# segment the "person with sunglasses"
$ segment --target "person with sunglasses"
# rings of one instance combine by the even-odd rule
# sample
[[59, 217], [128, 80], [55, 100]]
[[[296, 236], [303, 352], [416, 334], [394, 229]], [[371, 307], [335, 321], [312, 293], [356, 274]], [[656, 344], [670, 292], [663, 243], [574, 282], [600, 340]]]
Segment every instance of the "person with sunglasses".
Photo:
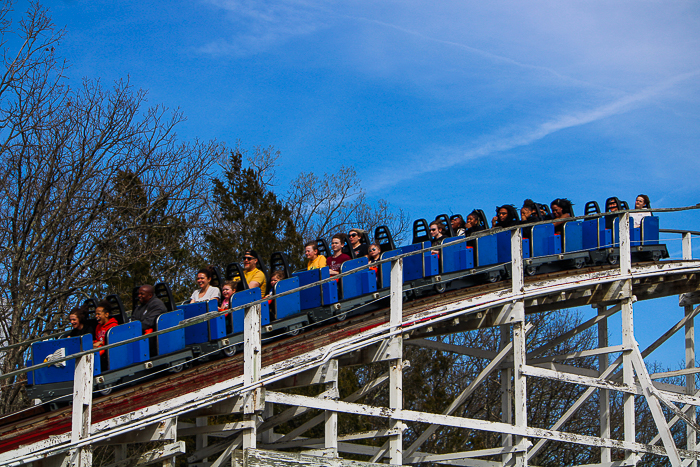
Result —
[[266, 292], [266, 282], [265, 275], [258, 267], [258, 254], [253, 250], [247, 250], [244, 254], [243, 259], [244, 275], [249, 288], [259, 287], [261, 290], [261, 296], [264, 297]]
[[350, 230], [348, 235], [350, 246], [354, 253], [355, 258], [363, 257], [368, 255], [368, 245], [362, 242], [362, 235], [365, 231], [361, 229], [354, 228]]
[[[429, 224], [429, 234], [431, 238], [431, 246], [436, 246], [441, 244], [446, 237], [446, 226], [440, 221], [435, 220]], [[431, 253], [435, 254], [439, 254], [439, 250], [431, 250]]]
[[378, 244], [374, 243], [373, 243], [369, 246], [368, 251], [368, 257], [369, 263], [373, 263], [379, 260], [381, 255], [381, 248]]

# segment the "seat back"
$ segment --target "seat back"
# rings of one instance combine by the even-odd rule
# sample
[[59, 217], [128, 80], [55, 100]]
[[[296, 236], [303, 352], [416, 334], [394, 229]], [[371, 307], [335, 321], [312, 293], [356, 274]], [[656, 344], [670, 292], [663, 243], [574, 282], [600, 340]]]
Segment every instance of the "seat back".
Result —
[[390, 251], [396, 249], [392, 234], [387, 226], [383, 225], [379, 226], [375, 229], [374, 237], [375, 241], [381, 248], [381, 252], [385, 252]]
[[177, 307], [170, 286], [166, 283], [161, 282], [154, 285], [155, 291], [155, 296], [161, 300], [165, 304], [167, 311], [174, 311]]
[[[47, 357], [55, 353], [63, 348], [65, 357], [86, 350], [92, 349], [93, 340], [90, 334], [85, 335], [54, 340], [49, 340], [32, 343], [28, 364], [30, 366], [43, 363]], [[53, 365], [35, 370], [28, 373], [28, 384], [35, 384], [37, 385], [73, 381], [75, 376], [75, 359], [65, 361], [65, 366], [61, 366], [57, 367]], [[100, 358], [94, 358], [94, 367], [93, 374], [96, 376], [101, 374]]]
[[327, 241], [322, 238], [318, 238], [317, 237], [316, 242], [318, 246], [318, 252], [319, 256], [323, 256], [328, 257], [332, 255], [332, 252]]
[[532, 257], [547, 256], [557, 253], [557, 248], [561, 253], [561, 245], [555, 246], [555, 237], [554, 227], [553, 224], [540, 224], [532, 227], [531, 244]]
[[455, 243], [466, 238], [462, 236], [452, 237], [442, 242], [444, 246], [440, 258], [440, 269], [443, 274], [453, 272], [474, 268], [474, 249], [467, 246], [466, 242]]
[[[297, 292], [282, 297], [276, 298], [274, 301], [276, 309], [276, 319], [281, 319], [301, 313], [301, 300], [300, 298], [301, 292]], [[280, 281], [274, 286], [273, 296], [295, 289], [299, 287], [299, 277], [292, 277]]]
[[[419, 253], [403, 258], [403, 282], [406, 283], [423, 277], [423, 258]], [[420, 250], [423, 245], [419, 243], [400, 247], [382, 254], [381, 258], [386, 259], [394, 257], [402, 254]], [[390, 286], [390, 282], [391, 262], [381, 263], [380, 274], [380, 287], [385, 288]]]
[[[377, 291], [377, 283], [376, 272], [371, 269], [365, 269], [341, 278], [340, 279], [340, 287], [342, 298], [345, 300]], [[341, 264], [341, 274], [368, 264], [368, 257], [362, 257], [346, 261]]]
[[641, 236], [640, 240], [643, 245], [659, 245], [659, 218], [655, 216], [646, 216], [642, 218], [640, 230], [641, 230]]
[[117, 320], [118, 324], [122, 324], [127, 321], [125, 308], [121, 299], [118, 295], [114, 294], [106, 296], [105, 300], [109, 302], [112, 308], [111, 317], [113, 317]]
[[[289, 259], [287, 254], [283, 252], [273, 252], [270, 258], [270, 268], [269, 272], [270, 276], [276, 271], [279, 270], [283, 271], [285, 275], [285, 279], [291, 277], [291, 269], [289, 265]], [[270, 284], [270, 277], [266, 277], [267, 283]]]
[[[300, 306], [301, 310], [305, 310], [333, 304], [338, 302], [338, 293], [337, 282], [331, 281], [326, 283], [300, 291]], [[311, 284], [330, 277], [329, 267], [305, 271], [297, 271], [292, 276], [298, 278], [300, 287]]]
[[210, 268], [212, 272], [212, 277], [210, 283], [211, 286], [214, 287], [221, 288], [223, 284], [222, 276], [220, 274], [218, 268], [214, 267], [210, 267]]
[[583, 242], [583, 222], [579, 221], [571, 221], [564, 224], [562, 244], [562, 251], [566, 253], [582, 251], [584, 249]]
[[428, 222], [424, 219], [418, 219], [414, 221], [412, 230], [413, 234], [412, 244], [422, 243], [430, 240], [429, 229]]
[[[185, 335], [185, 329], [179, 329], [157, 336], [157, 342], [156, 347], [158, 355], [163, 355], [184, 349], [186, 340]], [[177, 326], [184, 318], [184, 309], [177, 309], [177, 310], [162, 314], [158, 318], [156, 324], [156, 331], [171, 328]]]
[[236, 282], [236, 292], [249, 289], [249, 287], [245, 278], [244, 272], [240, 264], [236, 263], [231, 263], [227, 265], [226, 272], [226, 279]]
[[[430, 250], [423, 253], [423, 277], [431, 277], [440, 274], [440, 262], [441, 254], [440, 250]], [[429, 240], [421, 244], [421, 248], [429, 248], [433, 245]], [[447, 237], [441, 239], [439, 244], [441, 245]], [[437, 253], [433, 253], [433, 251], [438, 251]]]
[[[211, 319], [205, 322], [199, 323], [185, 328], [185, 341], [186, 345], [190, 345], [202, 343], [223, 338], [226, 334], [225, 320], [223, 316], [219, 316]], [[184, 313], [184, 319], [188, 319], [203, 315], [205, 313], [218, 311], [218, 304], [217, 300], [204, 301], [186, 304], [179, 307]]]
[[474, 244], [476, 251], [476, 266], [481, 267], [498, 263], [498, 241], [496, 233], [475, 239]]
[[[261, 289], [256, 287], [257, 288], [250, 289], [234, 294], [231, 299], [231, 308], [237, 308], [261, 299]], [[233, 310], [229, 315], [232, 323], [233, 334], [243, 333], [244, 327], [245, 307], [237, 310]], [[269, 306], [267, 302], [261, 302], [261, 327], [270, 324], [270, 319]]]
[[[114, 370], [147, 361], [149, 358], [149, 351], [148, 340], [144, 339], [139, 341], [121, 345], [117, 347], [106, 350], [107, 367], [105, 371]], [[114, 344], [143, 335], [142, 334], [141, 322], [132, 322], [113, 327], [107, 331], [105, 344]]]
[[598, 203], [595, 201], [590, 201], [585, 204], [584, 213], [584, 215], [588, 215], [599, 214], [601, 213]]

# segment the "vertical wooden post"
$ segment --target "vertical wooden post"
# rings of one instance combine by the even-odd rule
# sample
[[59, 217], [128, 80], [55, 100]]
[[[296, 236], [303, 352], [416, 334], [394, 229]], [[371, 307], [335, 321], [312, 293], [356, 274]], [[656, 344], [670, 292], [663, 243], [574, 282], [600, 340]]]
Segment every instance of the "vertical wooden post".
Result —
[[[402, 410], [403, 406], [402, 374], [403, 366], [403, 338], [400, 333], [393, 336], [391, 345], [394, 349], [395, 358], [390, 361], [389, 377], [389, 405], [391, 409]], [[403, 319], [402, 311], [403, 295], [403, 260], [400, 258], [392, 262], [390, 282], [390, 323], [391, 331], [400, 331]], [[391, 428], [398, 430], [398, 433], [391, 435], [389, 441], [390, 465], [403, 465], [402, 435], [403, 423], [399, 420], [391, 420]]]
[[[325, 410], [325, 434], [324, 438], [325, 442], [326, 455], [333, 457], [337, 457], [338, 443], [338, 416], [337, 412], [329, 410]], [[326, 384], [326, 389], [332, 390], [335, 398], [337, 399], [339, 395], [338, 390], [338, 381], [336, 377], [332, 382]]]
[[[623, 362], [623, 383], [630, 386], [635, 386], [634, 373], [631, 352], [636, 343], [634, 336], [634, 328], [631, 283], [631, 279], [624, 279], [621, 284], [622, 288], [621, 295], [622, 333], [622, 342], [625, 349], [622, 356]], [[631, 273], [631, 250], [629, 220], [629, 213], [623, 212], [619, 217], [619, 244], [620, 274], [626, 275]], [[624, 435], [624, 440], [632, 443], [636, 441], [635, 411], [634, 395], [627, 393], [623, 393]], [[635, 455], [632, 451], [627, 451], [624, 459], [630, 463]]]
[[[512, 378], [513, 370], [504, 364], [500, 371], [501, 397], [501, 421], [504, 423], [513, 424], [512, 398]], [[499, 351], [509, 344], [511, 340], [510, 325], [502, 325], [499, 327], [500, 335], [500, 344]], [[504, 433], [501, 436], [501, 443], [503, 447], [509, 447], [513, 445], [513, 440], [512, 435]], [[503, 465], [507, 465], [512, 458], [512, 454], [503, 454], [502, 459]], [[506, 360], [512, 362], [512, 357]]]
[[[71, 443], [77, 443], [89, 437], [91, 425], [92, 387], [94, 367], [94, 354], [90, 354], [80, 357], [76, 362], [76, 366], [74, 375], [74, 385], [72, 415], [72, 424]], [[70, 459], [69, 464], [76, 467], [88, 467], [92, 465], [92, 447], [88, 445], [74, 449], [69, 454]]]
[[[695, 343], [694, 318], [688, 319], [685, 325], [685, 356], [686, 368], [690, 369], [695, 367]], [[690, 233], [687, 232], [683, 234], [682, 244], [683, 260], [692, 260], [692, 238]], [[695, 451], [697, 447], [697, 434], [693, 427], [687, 424], [686, 432], [687, 440], [686, 450]], [[695, 374], [690, 374], [686, 376], [686, 393], [690, 395], [695, 394]], [[692, 405], [688, 405], [685, 413], [691, 420], [696, 421], [696, 407]], [[685, 305], [684, 309], [685, 317], [693, 313], [693, 305]], [[688, 464], [692, 467], [698, 467], [697, 459]]]
[[[526, 341], [524, 306], [523, 298], [517, 298], [514, 304], [512, 315], [513, 321], [513, 380], [514, 418], [515, 426], [522, 427], [527, 427], [527, 411], [526, 400], [527, 396], [526, 379], [523, 369], [526, 363]], [[522, 231], [519, 227], [511, 232], [511, 259], [512, 291], [516, 296], [524, 293], [524, 275], [522, 241]], [[527, 465], [527, 453], [522, 451], [514, 455], [514, 466], [523, 467]], [[515, 436], [512, 444], [517, 445], [525, 441], [523, 437]]]
[[[198, 451], [208, 446], [208, 438], [207, 434], [197, 434], [195, 437], [195, 447], [197, 451]], [[195, 422], [196, 427], [204, 427], [208, 426], [208, 417], [196, 417]], [[208, 462], [208, 458], [204, 458], [202, 462]]]
[[620, 268], [623, 275], [631, 274], [631, 250], [630, 227], [630, 219], [628, 211], [619, 216], [619, 246]]
[[[609, 439], [611, 435], [610, 402], [610, 395], [608, 389], [599, 389], [599, 411], [600, 437]], [[608, 346], [608, 319], [604, 318], [598, 322], [597, 326], [598, 336], [598, 347], [603, 348]], [[609, 358], [607, 354], [602, 354], [598, 356], [599, 375], [603, 374], [609, 366]], [[611, 457], [611, 449], [606, 447], [601, 447], [601, 457], [600, 462], [603, 464], [612, 462]], [[607, 306], [601, 304], [598, 308], [598, 315], [605, 314]]]
[[[255, 384], [259, 381], [261, 370], [261, 309], [260, 305], [257, 305], [245, 308], [244, 319], [244, 386], [251, 386]], [[262, 391], [257, 387], [248, 392], [244, 406], [244, 420], [250, 422], [251, 426], [247, 428], [243, 431], [243, 448], [256, 448], [257, 430], [255, 423], [256, 418], [255, 414], [258, 408], [261, 403]]]

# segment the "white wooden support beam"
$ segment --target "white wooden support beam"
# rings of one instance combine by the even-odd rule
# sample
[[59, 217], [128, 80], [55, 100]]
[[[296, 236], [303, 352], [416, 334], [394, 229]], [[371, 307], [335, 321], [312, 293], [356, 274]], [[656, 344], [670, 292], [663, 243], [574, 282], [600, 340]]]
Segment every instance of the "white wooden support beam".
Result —
[[[527, 428], [527, 412], [526, 408], [527, 400], [526, 377], [524, 370], [526, 363], [526, 337], [524, 304], [524, 275], [522, 241], [522, 229], [519, 228], [511, 231], [511, 255], [512, 293], [516, 296], [523, 296], [514, 303], [514, 310], [513, 314], [515, 321], [513, 325], [513, 385], [514, 425], [521, 428]], [[510, 454], [509, 464], [519, 467], [527, 467], [527, 457], [523, 451]], [[520, 436], [513, 436], [512, 445], [520, 445], [528, 440]]]
[[[633, 386], [635, 382], [631, 351], [636, 342], [633, 335], [633, 312], [632, 301], [629, 297], [622, 300], [622, 344], [628, 349], [622, 354], [623, 374], [623, 384], [627, 386]], [[636, 439], [635, 416], [634, 395], [627, 393], [622, 394], [623, 402], [623, 416], [624, 438], [626, 442], [633, 443]], [[634, 452], [628, 451], [624, 457], [628, 461]], [[620, 229], [622, 232], [622, 225]]]
[[[326, 453], [331, 457], [337, 457], [338, 439], [338, 415], [336, 411], [326, 410], [324, 414], [325, 418], [325, 425], [324, 429], [325, 433], [324, 440]], [[339, 395], [338, 390], [338, 383], [337, 380], [326, 383], [327, 392], [331, 392], [334, 399], [337, 399]]]
[[[256, 411], [264, 409], [264, 403], [261, 389], [255, 386], [259, 381], [261, 373], [262, 350], [261, 339], [261, 309], [260, 305], [257, 305], [245, 308], [244, 317], [244, 386], [253, 388], [246, 395], [246, 401], [244, 405], [244, 420], [254, 420]], [[243, 448], [256, 448], [257, 430], [254, 425], [249, 429], [244, 430], [243, 439]]]
[[[390, 363], [389, 374], [389, 408], [402, 411], [403, 405], [403, 364], [403, 339], [401, 333], [397, 332], [390, 338], [396, 354]], [[392, 262], [391, 266], [390, 287], [390, 319], [391, 331], [400, 331], [403, 320], [403, 260], [400, 258]], [[389, 427], [397, 433], [389, 436], [389, 456], [391, 465], [403, 465], [403, 444], [402, 431], [405, 425], [399, 420], [392, 420]]]
[[[600, 438], [610, 438], [611, 434], [610, 399], [610, 394], [608, 389], [599, 389], [599, 412]], [[607, 311], [606, 306], [603, 305], [598, 307], [598, 315], [601, 319], [597, 322], [598, 340], [598, 347], [608, 347], [608, 328]], [[609, 358], [607, 354], [603, 354], [598, 356], [598, 366], [599, 374], [603, 374], [607, 369], [609, 365]], [[612, 460], [610, 448], [601, 448], [601, 456], [600, 460], [601, 464], [611, 463]]]
[[[501, 422], [511, 424], [513, 423], [512, 402], [513, 397], [512, 380], [513, 373], [511, 368], [502, 368], [499, 375], [501, 388]], [[506, 434], [501, 434], [501, 446], [503, 447], [502, 458], [503, 466], [512, 458], [512, 452], [510, 449], [513, 444], [512, 435]], [[506, 325], [499, 326], [500, 342], [499, 347], [501, 350], [506, 349], [512, 349], [511, 334], [510, 326]], [[509, 355], [504, 353], [503, 360], [508, 360]]]
[[[266, 429], [288, 421], [307, 412], [312, 409], [298, 407], [294, 407], [266, 421], [260, 428]], [[320, 414], [278, 439], [277, 443], [285, 442], [293, 439], [321, 423], [325, 420], [325, 414]], [[388, 379], [388, 374], [384, 374], [369, 383], [343, 400], [346, 402], [355, 402], [384, 384]], [[323, 392], [319, 397], [325, 397]]]
[[[624, 295], [621, 300], [622, 314], [622, 344], [627, 350], [622, 354], [623, 366], [623, 383], [630, 386], [634, 385], [634, 373], [631, 350], [635, 345], [631, 285], [631, 280], [626, 280], [622, 283]], [[630, 220], [628, 212], [623, 212], [619, 217], [619, 240], [620, 272], [623, 277], [631, 274], [631, 257]], [[634, 395], [623, 393], [624, 439], [628, 442], [635, 442], [636, 437]], [[634, 452], [628, 451], [625, 455], [625, 460], [630, 460]]]
[[[612, 439], [603, 439], [591, 436], [534, 427], [520, 427], [513, 425], [483, 420], [413, 411], [409, 410], [393, 411], [385, 407], [376, 407], [360, 404], [326, 400], [293, 394], [274, 392], [268, 392], [268, 398], [270, 402], [288, 405], [301, 405], [322, 410], [332, 409], [341, 412], [365, 416], [385, 418], [389, 417], [409, 422], [434, 424], [474, 430], [482, 430], [495, 433], [509, 433], [523, 437], [546, 438], [553, 441], [559, 441], [596, 447], [602, 446], [664, 456], [668, 454], [663, 447]], [[699, 458], [700, 453], [684, 450], [680, 450], [680, 456]]]
[[[90, 436], [92, 399], [92, 389], [94, 366], [94, 354], [88, 354], [78, 359], [76, 363], [74, 378], [73, 404], [72, 409], [72, 422], [71, 443], [77, 443]], [[88, 467], [92, 465], [92, 446], [87, 445], [70, 451], [69, 456], [70, 465], [76, 467]]]
[[[208, 446], [208, 438], [206, 428], [208, 425], [208, 417], [204, 416], [205, 417], [197, 417], [195, 420], [195, 426], [198, 428], [205, 428], [201, 431], [195, 429], [195, 449], [198, 451]], [[206, 458], [202, 460], [206, 462], [208, 461]]]
[[520, 228], [511, 231], [511, 245], [512, 289], [514, 294], [524, 294], [524, 277], [522, 241], [522, 229]]
[[622, 276], [631, 274], [632, 261], [631, 263], [631, 249], [630, 226], [630, 217], [628, 211], [623, 211], [619, 218], [619, 233], [620, 237], [619, 242], [620, 267]]
[[528, 353], [528, 360], [530, 360], [540, 355], [541, 355], [563, 343], [585, 330], [597, 324], [601, 321], [605, 320], [610, 316], [620, 311], [620, 305], [617, 305], [602, 312], [599, 311], [598, 315], [581, 324], [552, 340], [532, 351]]
[[[463, 404], [472, 393], [509, 355], [512, 352], [513, 344], [509, 341], [499, 352], [496, 356], [493, 361], [488, 364], [471, 382], [468, 387], [459, 394], [453, 401], [448, 408], [443, 411], [443, 415], [450, 415], [459, 407]], [[439, 425], [431, 425], [423, 431], [420, 435], [405, 452], [407, 462], [415, 462], [416, 460], [407, 457], [414, 455], [419, 447], [436, 431]], [[526, 328], [526, 333], [534, 328], [529, 322]], [[509, 421], [508, 424], [513, 423]]]
[[660, 405], [660, 397], [653, 385], [646, 368], [644, 361], [640, 352], [636, 344], [630, 353], [630, 357], [637, 374], [638, 379], [643, 390], [649, 407], [664, 445], [668, 457], [672, 467], [681, 467], [681, 459], [670, 429], [667, 423]]
[[453, 453], [445, 454], [426, 454], [421, 460], [421, 462], [437, 462], [451, 460], [468, 459], [472, 459], [476, 457], [480, 457], [493, 456], [501, 454], [512, 454], [518, 452], [525, 452], [530, 445], [529, 441], [521, 444], [522, 445], [499, 448], [486, 449]]
[[[514, 425], [521, 428], [526, 428], [528, 424], [527, 419], [527, 399], [526, 376], [524, 370], [526, 363], [526, 342], [525, 323], [522, 321], [515, 324], [513, 330], [513, 346], [514, 366], [513, 370], [514, 392], [513, 396], [514, 402]], [[523, 467], [527, 465], [527, 457], [523, 452], [518, 452], [513, 455], [515, 461], [514, 465]], [[515, 436], [513, 440], [513, 445], [517, 445], [522, 443], [527, 440], [519, 436]]]

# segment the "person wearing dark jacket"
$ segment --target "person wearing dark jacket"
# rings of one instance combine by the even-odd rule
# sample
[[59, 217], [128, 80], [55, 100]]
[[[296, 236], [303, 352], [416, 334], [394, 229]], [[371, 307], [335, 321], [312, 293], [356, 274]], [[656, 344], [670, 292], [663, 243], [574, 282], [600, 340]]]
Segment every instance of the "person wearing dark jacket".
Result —
[[157, 319], [161, 314], [168, 312], [166, 306], [159, 298], [155, 297], [155, 290], [153, 286], [149, 285], [142, 285], [138, 291], [138, 300], [140, 304], [133, 312], [131, 317], [131, 321], [140, 321], [142, 326], [142, 333], [152, 332], [155, 328]]
[[514, 226], [519, 224], [519, 217], [515, 207], [512, 205], [504, 205], [496, 208], [496, 214], [492, 221], [492, 226], [495, 228], [506, 228]]
[[69, 319], [72, 329], [67, 337], [75, 337], [87, 334], [94, 334], [94, 328], [89, 323], [87, 319], [88, 309], [84, 306], [72, 308], [69, 314]]
[[465, 236], [470, 236], [478, 232], [482, 231], [486, 229], [486, 225], [484, 225], [484, 221], [482, 221], [478, 212], [474, 210], [467, 216], [466, 225]]

